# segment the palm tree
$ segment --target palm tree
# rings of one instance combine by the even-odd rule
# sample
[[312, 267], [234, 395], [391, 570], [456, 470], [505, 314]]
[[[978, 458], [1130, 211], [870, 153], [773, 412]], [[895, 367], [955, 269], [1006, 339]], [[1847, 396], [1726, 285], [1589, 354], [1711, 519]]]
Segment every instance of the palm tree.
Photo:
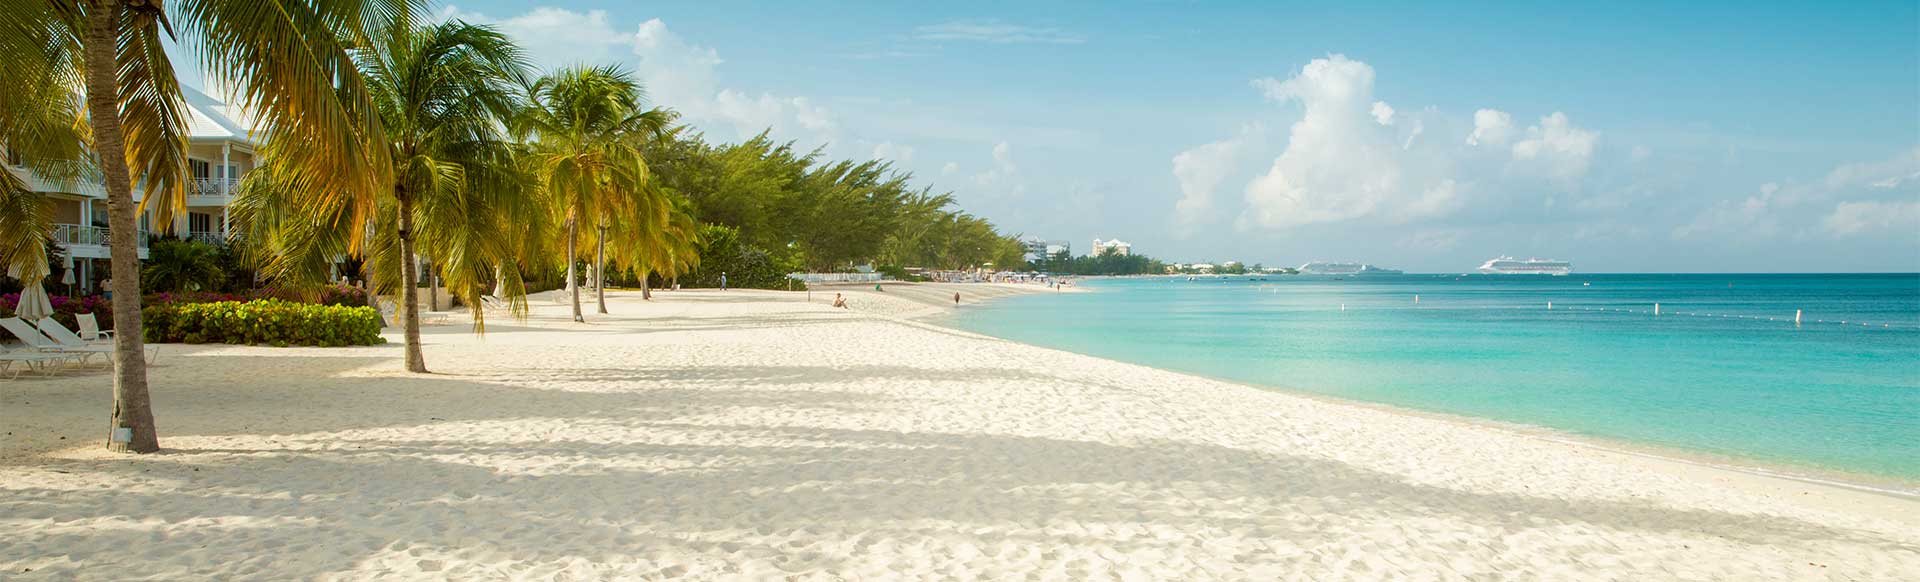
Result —
[[546, 195], [556, 218], [565, 224], [566, 270], [575, 322], [583, 322], [576, 275], [578, 232], [582, 220], [593, 220], [598, 230], [596, 265], [599, 279], [599, 313], [607, 313], [604, 295], [605, 247], [610, 230], [620, 227], [643, 227], [629, 222], [640, 220], [652, 192], [646, 187], [648, 172], [644, 150], [646, 140], [666, 133], [675, 116], [669, 110], [642, 107], [643, 93], [630, 74], [614, 66], [566, 68], [541, 78], [527, 89], [530, 103], [516, 116], [511, 128], [516, 138], [531, 140], [524, 160]]
[[[14, 61], [0, 64], [0, 69], [11, 82], [5, 100], [0, 100], [0, 156], [5, 164], [24, 164], [31, 175], [64, 187], [79, 183], [95, 174], [93, 164], [88, 163], [84, 145], [88, 137], [80, 99], [68, 87], [72, 84], [54, 76], [61, 71], [44, 67], [25, 68], [37, 61]], [[14, 172], [0, 170], [0, 268], [26, 281], [47, 276], [48, 267], [45, 258], [53, 220], [51, 199]]]
[[[136, 232], [140, 212], [149, 211], [158, 223], [169, 224], [172, 213], [183, 207], [187, 118], [172, 67], [163, 46], [163, 35], [174, 35], [197, 56], [210, 76], [232, 84], [241, 107], [256, 114], [266, 133], [304, 135], [308, 181], [350, 186], [378, 176], [343, 172], [383, 158], [387, 153], [362, 147], [372, 139], [349, 119], [367, 97], [351, 71], [347, 46], [389, 22], [407, 19], [425, 3], [418, 0], [281, 0], [269, 2], [233, 2], [214, 0], [51, 0], [10, 3], [0, 18], [0, 59], [10, 85], [48, 79], [62, 82], [49, 84], [83, 94], [90, 141], [107, 193], [112, 273], [115, 333], [114, 396], [108, 448], [115, 451], [152, 452], [160, 448], [151, 413], [142, 342]], [[136, 181], [144, 187], [138, 207], [132, 191]]]
[[186, 240], [170, 239], [155, 242], [150, 248], [149, 257], [141, 272], [143, 288], [160, 291], [181, 292], [201, 291], [218, 286], [225, 278], [227, 274], [220, 264], [218, 249], [208, 244]]
[[236, 206], [249, 238], [265, 241], [256, 260], [263, 260], [266, 272], [285, 285], [308, 286], [322, 283], [332, 258], [345, 255], [369, 258], [382, 288], [398, 287], [408, 371], [428, 372], [421, 347], [418, 310], [419, 255], [423, 249], [433, 256], [451, 291], [470, 307], [477, 329], [485, 329], [482, 297], [495, 281], [506, 287], [517, 312], [524, 310], [523, 287], [512, 241], [527, 228], [527, 217], [537, 212], [503, 131], [503, 123], [516, 107], [516, 91], [527, 70], [526, 60], [506, 36], [488, 27], [452, 21], [425, 27], [399, 21], [371, 35], [368, 42], [353, 51], [355, 73], [364, 80], [372, 112], [365, 132], [385, 136], [383, 145], [391, 165], [378, 173], [387, 181], [369, 190], [326, 191], [297, 187], [302, 166], [283, 160], [306, 145], [300, 135], [271, 135], [264, 149], [268, 163], [249, 175]]

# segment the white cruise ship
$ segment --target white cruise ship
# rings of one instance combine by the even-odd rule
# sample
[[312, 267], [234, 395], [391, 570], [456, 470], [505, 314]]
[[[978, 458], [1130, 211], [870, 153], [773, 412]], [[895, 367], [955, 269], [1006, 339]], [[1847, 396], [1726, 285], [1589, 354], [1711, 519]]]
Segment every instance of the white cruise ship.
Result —
[[1379, 268], [1372, 265], [1358, 263], [1313, 261], [1302, 265], [1298, 270], [1299, 274], [1306, 275], [1393, 275], [1402, 274], [1401, 270]]
[[1573, 270], [1571, 262], [1548, 259], [1531, 258], [1522, 260], [1506, 256], [1488, 260], [1478, 268], [1479, 272], [1485, 274], [1539, 274], [1559, 276], [1569, 275]]

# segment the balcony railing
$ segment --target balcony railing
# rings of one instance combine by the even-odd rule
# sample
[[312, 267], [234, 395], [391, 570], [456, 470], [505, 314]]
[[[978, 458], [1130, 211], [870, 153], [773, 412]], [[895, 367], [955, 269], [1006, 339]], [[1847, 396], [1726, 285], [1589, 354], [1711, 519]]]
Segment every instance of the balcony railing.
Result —
[[[110, 244], [110, 230], [104, 227], [68, 224], [55, 224], [53, 231], [53, 237], [55, 242], [62, 245], [100, 245], [105, 246]], [[148, 233], [142, 229], [137, 238], [137, 245], [141, 248], [147, 247]]]
[[191, 190], [190, 194], [197, 196], [220, 196], [237, 189], [238, 183], [236, 179], [220, 178], [193, 178], [190, 184]]

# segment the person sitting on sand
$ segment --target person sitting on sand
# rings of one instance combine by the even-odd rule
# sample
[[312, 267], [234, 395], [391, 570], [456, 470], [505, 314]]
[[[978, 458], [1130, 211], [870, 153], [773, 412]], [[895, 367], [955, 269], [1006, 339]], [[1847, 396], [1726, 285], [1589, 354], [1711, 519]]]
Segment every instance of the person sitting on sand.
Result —
[[833, 307], [842, 308], [844, 309], [848, 307], [845, 300], [840, 293], [836, 293], [835, 297], [832, 304]]

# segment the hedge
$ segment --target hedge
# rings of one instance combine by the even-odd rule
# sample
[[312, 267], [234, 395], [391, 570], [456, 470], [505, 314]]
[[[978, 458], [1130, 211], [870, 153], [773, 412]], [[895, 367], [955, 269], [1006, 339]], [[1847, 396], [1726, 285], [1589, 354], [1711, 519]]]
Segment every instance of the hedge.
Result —
[[381, 321], [377, 312], [369, 307], [330, 306], [298, 303], [275, 299], [263, 299], [246, 302], [172, 303], [148, 306], [142, 311], [145, 341], [155, 343], [212, 343], [320, 346], [373, 345], [386, 342], [380, 335]]

